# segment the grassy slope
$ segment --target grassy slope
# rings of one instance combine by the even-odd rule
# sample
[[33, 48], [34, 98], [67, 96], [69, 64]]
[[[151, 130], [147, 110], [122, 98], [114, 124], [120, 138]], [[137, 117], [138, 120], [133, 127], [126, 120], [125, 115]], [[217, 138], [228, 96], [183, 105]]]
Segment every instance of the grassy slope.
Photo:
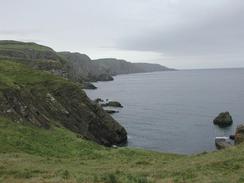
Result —
[[244, 145], [223, 151], [193, 156], [182, 156], [170, 154], [157, 153], [143, 150], [126, 148], [109, 149], [81, 139], [71, 132], [63, 128], [54, 127], [49, 130], [42, 129], [32, 126], [17, 124], [1, 117], [0, 120], [0, 181], [5, 182], [102, 182], [214, 182], [218, 183], [244, 182]]
[[47, 81], [52, 82], [58, 84], [62, 84], [66, 83], [71, 84], [71, 82], [69, 82], [61, 78], [48, 73], [49, 72], [33, 70], [26, 66], [20, 63], [15, 62], [11, 60], [1, 59], [0, 57], [0, 89], [3, 87], [10, 87], [15, 88], [21, 86], [28, 86], [37, 85], [40, 83], [46, 82]]
[[[136, 149], [127, 148], [109, 149], [84, 140], [78, 137], [73, 133], [66, 129], [54, 126], [48, 130], [25, 124], [20, 124], [1, 117], [0, 120], [0, 182], [101, 182], [166, 182], [218, 182], [222, 183], [239, 182], [244, 182], [244, 147], [243, 145], [223, 151], [193, 156], [182, 156], [171, 154], [158, 153]], [[47, 80], [55, 80], [55, 83], [69, 82], [46, 73], [28, 69], [28, 67], [12, 62], [0, 60], [0, 87], [17, 87], [20, 85], [30, 85]]]
[[0, 41], [0, 49], [5, 49], [18, 50], [29, 49], [33, 49], [39, 51], [54, 51], [50, 48], [45, 46], [39, 45], [38, 44], [29, 42], [29, 43], [14, 41]]

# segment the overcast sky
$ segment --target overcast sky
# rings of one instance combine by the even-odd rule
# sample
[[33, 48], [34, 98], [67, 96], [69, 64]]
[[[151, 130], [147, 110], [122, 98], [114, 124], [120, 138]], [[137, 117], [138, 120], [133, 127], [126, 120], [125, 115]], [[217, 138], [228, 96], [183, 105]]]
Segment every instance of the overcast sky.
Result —
[[39, 0], [0, 0], [0, 39], [4, 40], [8, 39], [15, 40], [36, 42], [42, 44], [52, 47], [57, 51], [74, 51], [88, 54], [93, 59], [97, 58], [110, 57], [125, 59], [132, 62], [144, 62], [159, 63], [163, 65], [180, 69], [185, 68], [205, 68], [228, 67], [244, 67], [244, 0]]

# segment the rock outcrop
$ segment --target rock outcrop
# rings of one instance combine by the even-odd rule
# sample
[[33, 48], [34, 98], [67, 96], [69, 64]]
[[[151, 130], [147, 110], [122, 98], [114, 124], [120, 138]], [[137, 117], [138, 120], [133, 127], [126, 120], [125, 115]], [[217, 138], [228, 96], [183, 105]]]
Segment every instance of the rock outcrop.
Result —
[[81, 85], [82, 88], [85, 89], [93, 89], [91, 90], [97, 89], [97, 87], [91, 83], [89, 82], [82, 82]]
[[58, 55], [65, 59], [67, 61], [67, 65], [68, 65], [70, 69], [70, 73], [71, 77], [77, 80], [81, 78], [86, 81], [90, 81], [94, 82], [99, 81], [109, 81], [113, 80], [113, 77], [102, 67], [101, 67], [91, 60], [88, 55], [78, 53], [66, 52], [59, 52]]
[[231, 116], [229, 112], [222, 112], [224, 113], [220, 113], [213, 121], [214, 124], [219, 126], [222, 127], [226, 127], [232, 125], [233, 121]]
[[231, 143], [224, 139], [217, 139], [215, 140], [215, 144], [217, 148], [217, 149], [221, 150], [222, 149], [228, 148], [234, 145], [231, 144]]
[[116, 101], [109, 101], [109, 102], [102, 104], [101, 105], [101, 106], [106, 107], [114, 107], [123, 108], [122, 104], [120, 102]]
[[243, 125], [239, 125], [236, 129], [235, 138], [235, 144], [239, 144], [243, 142], [244, 142], [244, 124], [241, 124]]
[[117, 145], [127, 141], [127, 134], [125, 129], [98, 105], [93, 103], [82, 90], [79, 85], [48, 73], [34, 70], [22, 64], [17, 64], [11, 61], [0, 60], [0, 68], [1, 72], [0, 83], [0, 115], [11, 119], [19, 123], [30, 123], [39, 127], [46, 128], [52, 128], [52, 126], [62, 126], [80, 135], [85, 138], [107, 146]]
[[104, 102], [104, 100], [100, 98], [97, 98], [93, 101], [98, 104], [102, 102]]
[[119, 111], [113, 110], [105, 110], [106, 112], [110, 114], [119, 113]]

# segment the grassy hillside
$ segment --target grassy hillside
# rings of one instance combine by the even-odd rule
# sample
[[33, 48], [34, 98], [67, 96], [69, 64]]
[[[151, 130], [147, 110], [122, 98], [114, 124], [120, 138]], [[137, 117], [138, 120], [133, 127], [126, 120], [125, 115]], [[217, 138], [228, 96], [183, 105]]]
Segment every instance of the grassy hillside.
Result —
[[44, 46], [36, 44], [37, 43], [29, 42], [30, 43], [15, 41], [7, 40], [3, 41], [5, 40], [1, 41], [0, 42], [0, 49], [9, 49], [22, 50], [31, 49], [41, 51], [54, 51], [51, 48]]
[[79, 138], [73, 133], [64, 128], [52, 126], [50, 130], [42, 129], [32, 125], [28, 125], [18, 124], [6, 118], [0, 118], [0, 182], [76, 182], [102, 182], [107, 183], [126, 182], [130, 183], [165, 182], [198, 182], [235, 183], [244, 181], [244, 147], [243, 145], [222, 151], [192, 156], [184, 156], [146, 151], [138, 149], [122, 148], [106, 148], [85, 140]]

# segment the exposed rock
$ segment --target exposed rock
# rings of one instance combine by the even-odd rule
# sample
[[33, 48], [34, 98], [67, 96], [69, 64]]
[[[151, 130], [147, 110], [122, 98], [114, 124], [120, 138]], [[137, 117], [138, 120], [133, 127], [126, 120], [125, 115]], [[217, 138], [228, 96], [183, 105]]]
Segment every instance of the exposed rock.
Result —
[[232, 140], [235, 140], [235, 135], [231, 135], [228, 137]]
[[235, 137], [235, 144], [239, 144], [243, 142], [244, 142], [244, 124], [242, 124], [238, 126], [236, 130]]
[[155, 64], [139, 63], [132, 63], [125, 60], [118, 59], [112, 58], [106, 58], [102, 59], [93, 60], [94, 63], [95, 62], [98, 68], [99, 67], [105, 69], [109, 74], [114, 75], [122, 74], [137, 73], [151, 72], [158, 71], [170, 71], [175, 70], [166, 67], [159, 64]]
[[[49, 128], [54, 121], [62, 124], [66, 128], [100, 144], [108, 146], [124, 143], [127, 139], [127, 134], [125, 129], [98, 105], [93, 105], [84, 92], [71, 85], [69, 86], [63, 86], [54, 90], [51, 89], [47, 94], [41, 93], [36, 88], [17, 90], [13, 89], [3, 90], [3, 98], [0, 98], [0, 104], [1, 108], [12, 109], [7, 112], [3, 113], [4, 110], [0, 109], [0, 114], [10, 118], [16, 121], [28, 121], [40, 127]], [[52, 88], [49, 84], [48, 87]], [[45, 91], [45, 88], [41, 89]]]
[[99, 103], [104, 102], [104, 100], [100, 98], [98, 98], [94, 100], [96, 102], [94, 103]]
[[110, 74], [104, 73], [102, 74], [100, 74], [96, 79], [96, 81], [113, 81], [114, 80], [112, 76]]
[[83, 89], [97, 89], [97, 87], [91, 83], [89, 82], [84, 82], [81, 84]]
[[233, 121], [231, 116], [229, 112], [222, 112], [224, 113], [220, 113], [213, 121], [213, 122], [215, 125], [219, 125], [221, 127], [226, 127], [232, 125]]
[[121, 105], [122, 104], [117, 101], [109, 101], [108, 103], [102, 104], [101, 105], [101, 106], [106, 107], [116, 107], [123, 108], [123, 106]]
[[[98, 105], [93, 103], [87, 96], [85, 93], [77, 84], [52, 75], [48, 73], [37, 71], [21, 64], [12, 63], [11, 61], [1, 60], [0, 68], [1, 72], [0, 87], [0, 116], [8, 118], [19, 123], [29, 123], [42, 128], [51, 128], [57, 124], [74, 132], [88, 139], [107, 146], [118, 145], [127, 141], [127, 133], [125, 129]], [[29, 78], [25, 80], [21, 80], [15, 79], [20, 77]], [[16, 77], [9, 77], [9, 75], [14, 75]]]
[[84, 54], [67, 52], [59, 52], [58, 54], [61, 56], [67, 61], [67, 65], [69, 66], [69, 70], [70, 76], [73, 80], [78, 80], [81, 78], [86, 81], [94, 82], [99, 81], [109, 81], [113, 80], [113, 77], [102, 67], [101, 67], [89, 58], [90, 57]]
[[111, 114], [118, 113], [120, 111], [112, 110], [104, 110], [108, 113]]
[[219, 149], [220, 151], [220, 149], [224, 149], [232, 146], [232, 144], [224, 139], [216, 139], [215, 142], [215, 144], [218, 150]]

